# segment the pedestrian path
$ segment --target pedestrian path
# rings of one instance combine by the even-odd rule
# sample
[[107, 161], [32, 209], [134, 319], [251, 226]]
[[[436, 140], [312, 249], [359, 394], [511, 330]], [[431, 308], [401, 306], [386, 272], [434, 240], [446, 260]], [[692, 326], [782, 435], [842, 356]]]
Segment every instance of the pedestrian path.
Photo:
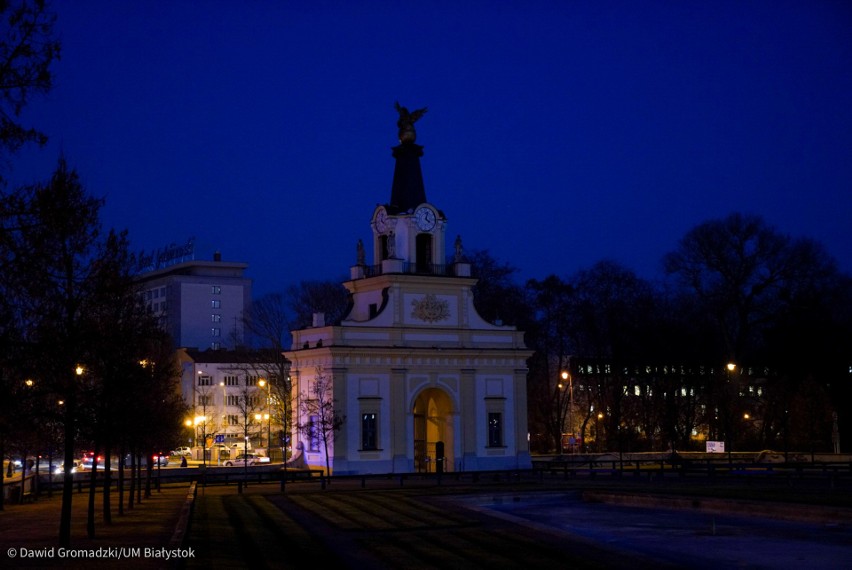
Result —
[[125, 568], [164, 568], [162, 551], [168, 547], [187, 495], [188, 484], [162, 486], [160, 491], [152, 489], [150, 497], [146, 498], [143, 491], [142, 501], [129, 510], [125, 504], [125, 515], [117, 515], [117, 492], [112, 494], [112, 524], [105, 524], [102, 509], [102, 498], [99, 492], [96, 502], [95, 538], [88, 538], [87, 531], [88, 493], [73, 492], [72, 507], [71, 546], [69, 551], [60, 551], [58, 544], [61, 504], [61, 492], [54, 492], [52, 497], [43, 496], [33, 503], [6, 505], [0, 513], [0, 567], [90, 567], [105, 558], [121, 563]]

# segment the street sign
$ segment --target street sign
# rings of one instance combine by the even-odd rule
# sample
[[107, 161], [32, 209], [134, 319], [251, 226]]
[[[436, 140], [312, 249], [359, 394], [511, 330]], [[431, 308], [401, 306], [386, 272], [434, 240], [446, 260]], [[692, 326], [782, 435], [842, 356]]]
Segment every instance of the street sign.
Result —
[[706, 441], [706, 453], [725, 453], [725, 443], [721, 441]]
[[225, 435], [223, 434], [218, 434], [220, 435], [215, 435], [215, 437], [214, 439], [215, 443], [220, 444], [225, 442]]

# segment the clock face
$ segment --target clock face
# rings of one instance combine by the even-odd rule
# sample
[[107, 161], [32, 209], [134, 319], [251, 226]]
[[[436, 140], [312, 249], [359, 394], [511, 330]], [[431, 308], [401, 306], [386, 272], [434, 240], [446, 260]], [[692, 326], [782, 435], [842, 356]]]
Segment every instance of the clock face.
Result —
[[436, 226], [436, 217], [434, 212], [429, 208], [424, 206], [416, 210], [415, 215], [416, 224], [421, 231], [430, 231]]
[[386, 210], [382, 209], [377, 213], [375, 220], [376, 229], [380, 233], [384, 233], [388, 228], [388, 222]]

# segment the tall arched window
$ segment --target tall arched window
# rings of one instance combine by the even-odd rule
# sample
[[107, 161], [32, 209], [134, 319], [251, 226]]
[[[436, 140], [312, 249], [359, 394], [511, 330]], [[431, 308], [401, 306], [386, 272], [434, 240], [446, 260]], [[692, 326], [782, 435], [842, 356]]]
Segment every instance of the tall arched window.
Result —
[[416, 236], [416, 271], [419, 273], [431, 273], [433, 260], [432, 251], [433, 235], [426, 233], [421, 233]]

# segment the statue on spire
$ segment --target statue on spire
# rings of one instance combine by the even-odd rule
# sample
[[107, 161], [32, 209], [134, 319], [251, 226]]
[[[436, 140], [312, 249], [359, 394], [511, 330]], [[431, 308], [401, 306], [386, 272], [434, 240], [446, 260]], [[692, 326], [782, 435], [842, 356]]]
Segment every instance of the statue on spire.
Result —
[[424, 108], [409, 112], [407, 108], [402, 106], [396, 101], [395, 107], [399, 114], [399, 118], [397, 124], [399, 130], [398, 135], [400, 143], [414, 143], [416, 139], [416, 132], [414, 128], [414, 123], [422, 117], [426, 112], [428, 108]]

